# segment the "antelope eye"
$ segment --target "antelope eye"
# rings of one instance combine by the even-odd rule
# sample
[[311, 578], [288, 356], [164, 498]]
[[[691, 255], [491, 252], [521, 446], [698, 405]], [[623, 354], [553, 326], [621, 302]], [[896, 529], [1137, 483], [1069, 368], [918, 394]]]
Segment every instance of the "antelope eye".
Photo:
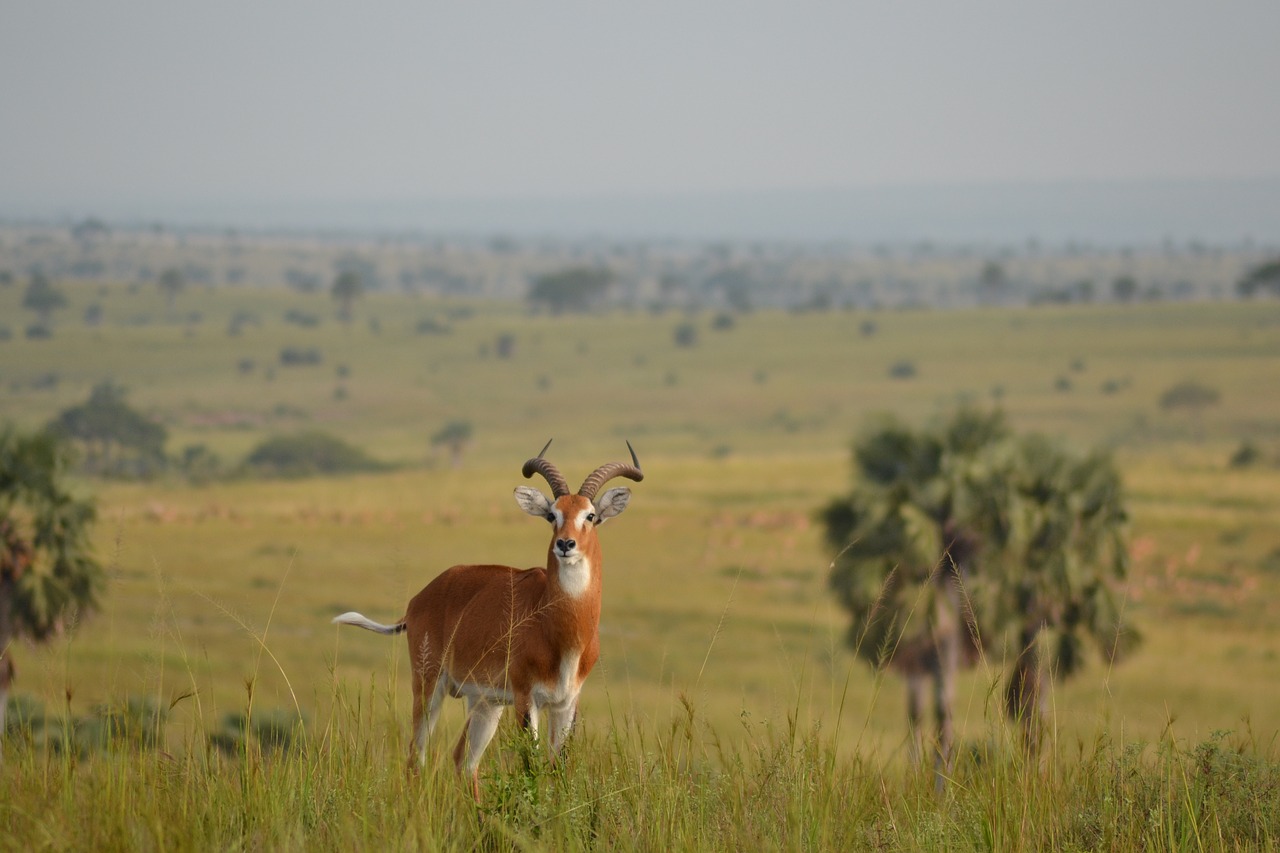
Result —
[[596, 517], [594, 513], [588, 513], [585, 519], [589, 522], [594, 522]]
[[554, 514], [549, 513], [544, 517], [550, 522], [555, 522], [555, 518]]

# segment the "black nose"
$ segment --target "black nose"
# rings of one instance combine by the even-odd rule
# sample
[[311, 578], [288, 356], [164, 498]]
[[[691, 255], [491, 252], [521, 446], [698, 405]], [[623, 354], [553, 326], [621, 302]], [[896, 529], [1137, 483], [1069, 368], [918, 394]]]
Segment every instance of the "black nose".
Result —
[[572, 539], [557, 539], [555, 543], [557, 549], [566, 554], [573, 550], [576, 546], [576, 541]]

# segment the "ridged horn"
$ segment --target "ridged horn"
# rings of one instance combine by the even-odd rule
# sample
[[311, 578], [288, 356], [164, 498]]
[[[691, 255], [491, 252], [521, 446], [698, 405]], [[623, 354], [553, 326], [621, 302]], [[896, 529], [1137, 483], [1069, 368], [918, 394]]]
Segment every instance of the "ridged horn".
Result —
[[604, 483], [616, 477], [624, 477], [637, 482], [642, 481], [644, 476], [633, 448], [627, 440], [627, 445], [632, 460], [631, 464], [620, 462], [608, 463], [599, 467], [584, 480], [577, 494], [591, 500], [595, 498], [597, 492]]
[[553, 497], [557, 499], [570, 493], [570, 487], [555, 465], [543, 457], [552, 440], [548, 440], [537, 456], [525, 462], [522, 469], [522, 473], [525, 478], [531, 478], [534, 473], [539, 473], [546, 479], [553, 492]]

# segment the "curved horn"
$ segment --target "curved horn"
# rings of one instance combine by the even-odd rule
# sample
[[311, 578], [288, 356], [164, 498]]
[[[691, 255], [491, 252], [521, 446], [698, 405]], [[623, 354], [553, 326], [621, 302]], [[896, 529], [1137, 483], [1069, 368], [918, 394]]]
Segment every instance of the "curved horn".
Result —
[[644, 476], [633, 448], [627, 440], [627, 446], [631, 456], [632, 463], [615, 462], [602, 465], [586, 478], [578, 492], [580, 496], [593, 500], [598, 490], [605, 482], [616, 477], [625, 477], [637, 482], [642, 481]]
[[553, 463], [543, 457], [543, 455], [551, 443], [550, 439], [536, 457], [530, 459], [523, 464], [522, 473], [525, 478], [530, 478], [535, 472], [540, 474], [546, 479], [552, 490], [554, 499], [571, 493], [567, 482]]

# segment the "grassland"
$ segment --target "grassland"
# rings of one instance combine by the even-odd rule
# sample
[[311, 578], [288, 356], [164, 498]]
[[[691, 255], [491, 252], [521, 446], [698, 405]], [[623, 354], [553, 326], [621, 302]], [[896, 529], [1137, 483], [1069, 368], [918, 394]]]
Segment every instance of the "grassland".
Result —
[[[99, 499], [98, 549], [111, 575], [103, 610], [70, 637], [40, 649], [18, 648], [18, 691], [56, 717], [143, 695], [170, 709], [160, 757], [106, 754], [80, 759], [9, 744], [5, 803], [15, 849], [105, 847], [593, 846], [700, 847], [1165, 847], [1277, 842], [1276, 815], [1229, 785], [1275, 786], [1280, 709], [1280, 533], [1280, 304], [1263, 302], [949, 311], [750, 313], [717, 330], [709, 317], [622, 311], [594, 316], [528, 317], [520, 306], [373, 294], [362, 300], [350, 327], [334, 321], [328, 297], [223, 288], [186, 292], [170, 310], [153, 288], [71, 287], [52, 340], [0, 340], [0, 417], [33, 428], [110, 377], [170, 430], [170, 452], [203, 443], [230, 467], [264, 436], [305, 428], [329, 430], [397, 468], [388, 474], [282, 482], [230, 478], [195, 487], [174, 474], [149, 483], [83, 483]], [[941, 800], [905, 763], [902, 686], [857, 664], [844, 648], [845, 621], [824, 589], [827, 564], [813, 512], [848, 485], [848, 441], [867, 418], [888, 412], [916, 423], [963, 402], [1002, 405], [1016, 427], [1115, 449], [1130, 495], [1134, 568], [1126, 605], [1147, 639], [1135, 658], [1113, 669], [1098, 663], [1054, 690], [1050, 758], [1028, 765], [1009, 750], [996, 699], [1003, 663], [992, 659], [965, 677], [959, 703], [963, 779]], [[571, 477], [635, 444], [647, 474], [628, 512], [603, 530], [606, 570], [602, 660], [583, 693], [583, 724], [569, 774], [525, 773], [513, 730], [491, 751], [484, 808], [474, 816], [440, 764], [415, 788], [401, 778], [408, 671], [402, 643], [329, 626], [331, 615], [352, 608], [388, 620], [442, 567], [482, 559], [527, 566], [541, 561], [545, 531], [511, 505], [519, 464], [554, 435], [553, 456]], [[284, 756], [227, 760], [207, 751], [206, 736], [248, 709], [299, 711], [307, 721], [306, 746]], [[1160, 393], [1183, 379], [1218, 388], [1222, 400], [1198, 413], [1161, 410]], [[428, 436], [456, 418], [472, 422], [475, 438], [457, 469]], [[1263, 463], [1237, 471], [1226, 462], [1244, 439], [1263, 449]], [[20, 287], [0, 288], [0, 317], [18, 330]], [[279, 353], [288, 346], [319, 350], [318, 366], [283, 366]], [[86, 799], [104, 812], [102, 835], [75, 820]], [[672, 330], [690, 320], [699, 327], [696, 347], [676, 347]], [[284, 321], [291, 309], [320, 318], [313, 328]], [[89, 302], [104, 308], [100, 325], [79, 322]], [[415, 333], [427, 317], [449, 327], [446, 334]], [[498, 358], [496, 340], [514, 334], [514, 356]], [[455, 707], [441, 724], [449, 737], [461, 724]], [[906, 360], [916, 375], [894, 379], [890, 367]]]

